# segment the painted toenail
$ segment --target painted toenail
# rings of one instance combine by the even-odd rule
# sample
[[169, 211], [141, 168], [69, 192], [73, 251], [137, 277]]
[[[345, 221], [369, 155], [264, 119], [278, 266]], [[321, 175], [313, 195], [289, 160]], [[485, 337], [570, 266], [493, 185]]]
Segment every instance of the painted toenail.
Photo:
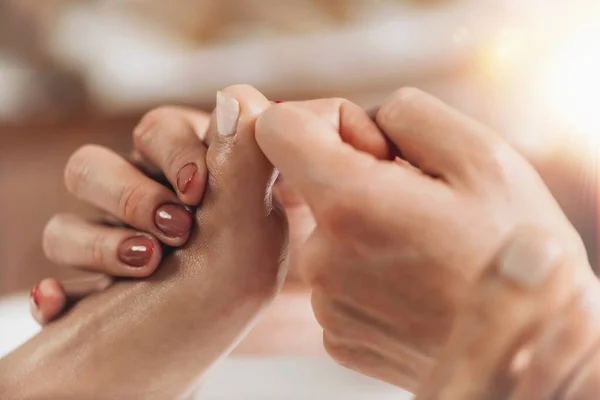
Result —
[[220, 135], [225, 136], [231, 136], [236, 132], [240, 111], [240, 106], [238, 101], [231, 95], [218, 91], [217, 96], [216, 116], [217, 120], [217, 130]]

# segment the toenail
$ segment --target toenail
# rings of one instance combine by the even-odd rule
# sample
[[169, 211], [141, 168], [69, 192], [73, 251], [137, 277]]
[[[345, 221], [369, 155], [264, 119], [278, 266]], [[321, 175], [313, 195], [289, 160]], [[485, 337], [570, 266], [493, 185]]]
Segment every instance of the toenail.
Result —
[[138, 236], [136, 237], [131, 237], [124, 240], [118, 247], [118, 257], [120, 261], [132, 267], [139, 268], [148, 264], [151, 260], [154, 248], [152, 240], [144, 236]]
[[560, 261], [564, 253], [562, 245], [557, 241], [549, 238], [542, 240], [538, 238], [529, 237], [529, 238], [522, 237], [514, 240], [506, 247], [502, 253], [499, 265], [499, 273], [504, 277], [518, 284], [529, 287], [537, 286], [543, 283]]
[[231, 95], [218, 91], [217, 96], [216, 116], [217, 120], [217, 130], [220, 135], [225, 136], [231, 136], [236, 132], [240, 111], [240, 106], [238, 101]]
[[155, 223], [158, 229], [159, 229], [166, 235], [173, 238], [178, 238], [187, 236], [191, 230], [192, 218], [190, 214], [185, 207], [177, 204], [164, 204], [157, 209], [155, 216]]

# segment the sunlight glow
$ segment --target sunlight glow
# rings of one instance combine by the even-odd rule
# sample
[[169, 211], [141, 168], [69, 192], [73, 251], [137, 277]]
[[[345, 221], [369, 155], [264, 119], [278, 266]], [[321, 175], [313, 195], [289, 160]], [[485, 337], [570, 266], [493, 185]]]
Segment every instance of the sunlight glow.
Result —
[[538, 90], [538, 97], [545, 107], [559, 121], [567, 125], [575, 134], [584, 136], [589, 145], [596, 147], [600, 146], [600, 29], [592, 31], [580, 31], [570, 36], [559, 44], [556, 52], [547, 62], [543, 64], [540, 72]]

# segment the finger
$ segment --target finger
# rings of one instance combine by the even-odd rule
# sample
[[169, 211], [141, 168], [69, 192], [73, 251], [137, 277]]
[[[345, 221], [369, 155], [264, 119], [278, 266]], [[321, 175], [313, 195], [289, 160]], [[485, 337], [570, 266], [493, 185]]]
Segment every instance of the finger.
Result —
[[[295, 102], [288, 102], [288, 104], [321, 116], [339, 131], [342, 141], [349, 144], [359, 151], [366, 152], [380, 159], [391, 159], [391, 151], [386, 138], [377, 128], [372, 118], [359, 106], [345, 99], [339, 98], [329, 98]], [[299, 194], [289, 183], [282, 182], [284, 178], [280, 175], [273, 189], [275, 198], [285, 208], [304, 203]]]
[[[367, 376], [370, 376], [378, 380], [382, 380], [398, 387], [407, 390], [414, 391], [418, 384], [417, 376], [411, 373], [414, 371], [407, 370], [406, 364], [401, 362], [395, 362], [385, 355], [381, 353], [366, 347], [362, 344], [353, 342], [351, 343], [329, 335], [326, 331], [323, 335], [323, 341], [324, 347], [327, 352], [338, 364]], [[397, 372], [402, 370], [402, 374]]]
[[388, 143], [387, 139], [377, 127], [372, 118], [364, 109], [354, 103], [342, 98], [328, 98], [297, 102], [287, 102], [288, 105], [297, 107], [303, 109], [319, 116], [330, 123], [339, 133], [341, 140], [358, 150], [372, 155], [379, 159], [390, 159], [392, 152]]
[[30, 311], [35, 320], [41, 325], [45, 325], [53, 320], [61, 314], [67, 303], [67, 298], [65, 293], [59, 282], [53, 279], [45, 279], [33, 287], [30, 296]]
[[[218, 183], [224, 191], [227, 179], [232, 185], [241, 178], [240, 171], [242, 160], [245, 158], [249, 168], [254, 166], [253, 171], [248, 170], [248, 182], [243, 187], [252, 186], [253, 193], [258, 189], [262, 196], [257, 193], [247, 196], [261, 199], [260, 206], [264, 208], [265, 200], [265, 189], [271, 190], [274, 183], [273, 168], [257, 147], [255, 137], [255, 128], [256, 118], [270, 106], [270, 102], [256, 89], [247, 85], [234, 85], [224, 89], [217, 94], [217, 107], [215, 113], [213, 129], [209, 128], [207, 134], [212, 140], [209, 151], [212, 156], [210, 160], [213, 167], [211, 179]], [[268, 187], [259, 185], [255, 182], [269, 179]], [[228, 176], [236, 168], [239, 177]], [[231, 154], [234, 150], [237, 155], [237, 159]], [[242, 187], [237, 188], [242, 193]], [[224, 164], [226, 158], [228, 164]]]
[[75, 215], [65, 214], [60, 214], [53, 217], [46, 226], [43, 236], [43, 248], [47, 257], [56, 264], [79, 268], [85, 270], [104, 273], [111, 276], [132, 277], [145, 277], [151, 275], [157, 267], [162, 257], [162, 249], [157, 239], [151, 235], [126, 228], [104, 226], [88, 222]]
[[207, 175], [206, 164], [206, 147], [199, 137], [198, 131], [206, 131], [210, 116], [202, 112], [174, 107], [161, 107], [146, 114], [133, 132], [134, 149], [142, 160], [146, 159], [158, 167], [176, 191], [179, 198], [185, 204], [194, 206], [200, 203], [205, 188]]
[[525, 400], [558, 398], [570, 399], [574, 397], [564, 397], [557, 394], [560, 389], [573, 374], [577, 366], [583, 362], [589, 353], [593, 351], [600, 338], [600, 323], [597, 318], [600, 311], [600, 296], [597, 285], [590, 285], [553, 319], [545, 329], [539, 340], [532, 349], [529, 363], [523, 371], [511, 400]]
[[[369, 195], [369, 191], [364, 188], [373, 183], [371, 177], [375, 171], [378, 161], [373, 155], [358, 151], [348, 144], [343, 142], [337, 129], [329, 120], [292, 104], [282, 103], [271, 107], [258, 118], [256, 126], [257, 142], [267, 157], [291, 185], [296, 188], [309, 205], [317, 220], [344, 210], [350, 203], [348, 199], [361, 199]], [[397, 166], [387, 165], [393, 168], [395, 179], [401, 180], [412, 189], [405, 194], [409, 197], [414, 196], [419, 190], [421, 178], [412, 171], [404, 170]], [[385, 171], [378, 169], [377, 173], [391, 176], [391, 170]]]
[[183, 245], [189, 236], [192, 224], [191, 214], [178, 200], [175, 194], [162, 185], [147, 177], [131, 164], [113, 152], [100, 146], [86, 145], [74, 153], [68, 161], [65, 171], [65, 182], [68, 190], [77, 197], [111, 214], [136, 229], [154, 235], [162, 242], [170, 246]]
[[44, 326], [61, 316], [74, 302], [78, 301], [84, 297], [103, 290], [109, 287], [113, 280], [106, 275], [99, 275], [97, 276], [62, 282], [52, 279], [46, 279], [42, 281], [32, 289], [31, 296], [31, 309], [32, 315], [40, 325]]
[[515, 380], [530, 351], [529, 344], [533, 341], [538, 330], [573, 298], [575, 289], [574, 273], [560, 241], [542, 231], [524, 229], [511, 238], [506, 246], [499, 254], [496, 264], [483, 278], [474, 291], [474, 295], [457, 317], [452, 334], [438, 364], [428, 382], [424, 384], [417, 399], [455, 399], [474, 400], [510, 398]]
[[387, 360], [394, 360], [399, 363], [405, 363], [403, 376], [411, 378], [415, 383], [423, 380], [422, 372], [431, 369], [431, 357], [406, 344], [405, 338], [391, 325], [372, 315], [368, 314], [353, 306], [331, 297], [318, 290], [314, 290], [311, 297], [311, 302], [315, 317], [330, 339], [369, 349], [379, 354], [386, 354]]
[[[367, 315], [383, 324], [394, 327], [394, 331], [402, 343], [408, 343], [421, 352], [429, 350], [433, 355], [433, 349], [439, 348], [439, 344], [446, 342], [448, 331], [452, 328], [453, 315], [447, 311], [448, 307], [447, 303], [455, 303], [454, 297], [444, 285], [452, 277], [445, 271], [439, 269], [437, 277], [412, 276], [396, 271], [387, 271], [387, 279], [381, 279], [381, 268], [367, 268], [344, 246], [338, 246], [332, 241], [323, 236], [322, 230], [316, 230], [304, 245], [299, 263], [304, 280], [313, 288], [313, 294], [321, 292], [347, 305], [362, 315]], [[437, 293], [442, 300], [434, 302], [423, 302], [423, 293]], [[406, 285], [401, 290], [397, 290], [398, 282], [420, 282], [420, 285]], [[364, 290], [367, 287], [378, 287], [377, 291]], [[433, 323], [441, 329], [430, 329]], [[390, 273], [400, 273], [395, 277]]]
[[471, 177], [492, 163], [494, 159], [503, 157], [502, 151], [508, 151], [509, 147], [496, 133], [453, 109], [439, 100], [417, 89], [411, 88], [403, 88], [392, 94], [380, 107], [376, 116], [377, 125], [392, 141], [399, 149], [405, 159], [417, 166], [427, 174], [445, 179], [450, 182], [462, 180]]

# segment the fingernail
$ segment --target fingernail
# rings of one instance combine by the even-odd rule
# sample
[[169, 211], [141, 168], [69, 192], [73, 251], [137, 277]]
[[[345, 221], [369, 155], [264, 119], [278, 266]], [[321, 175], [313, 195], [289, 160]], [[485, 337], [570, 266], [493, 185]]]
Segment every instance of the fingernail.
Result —
[[185, 193], [189, 186], [189, 185], [194, 178], [198, 170], [197, 164], [193, 163], [189, 163], [182, 167], [178, 173], [177, 178], [177, 185], [178, 189], [181, 193]]
[[228, 94], [218, 91], [217, 93], [216, 108], [217, 130], [220, 135], [229, 136], [235, 134], [240, 113], [240, 107], [239, 103], [235, 98]]
[[192, 221], [191, 215], [183, 206], [175, 204], [166, 204], [159, 207], [156, 212], [155, 221], [156, 226], [167, 236], [176, 238], [185, 236], [190, 232]]
[[118, 247], [118, 257], [120, 261], [130, 266], [139, 268], [147, 265], [150, 261], [153, 254], [154, 246], [152, 240], [144, 236], [139, 236], [135, 237], [131, 237], [124, 240]]
[[37, 284], [33, 286], [33, 287], [30, 295], [36, 307], [39, 307], [39, 288], [40, 288], [39, 284]]
[[564, 253], [563, 247], [558, 241], [548, 238], [543, 240], [539, 238], [529, 237], [522, 237], [513, 240], [504, 250], [500, 258], [499, 267], [499, 271], [500, 275], [521, 285], [529, 287], [533, 287], [542, 284], [558, 264]]

